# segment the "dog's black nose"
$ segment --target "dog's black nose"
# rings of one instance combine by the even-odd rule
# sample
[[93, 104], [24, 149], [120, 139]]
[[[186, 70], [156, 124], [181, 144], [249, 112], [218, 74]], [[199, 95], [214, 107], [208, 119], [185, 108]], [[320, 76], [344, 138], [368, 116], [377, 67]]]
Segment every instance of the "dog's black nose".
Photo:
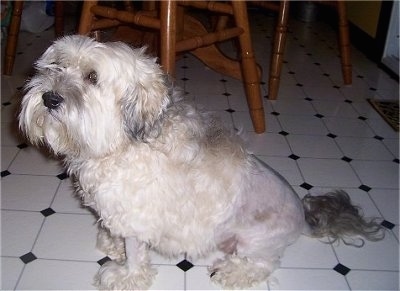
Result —
[[59, 107], [64, 100], [65, 99], [58, 94], [54, 92], [47, 92], [42, 95], [42, 97], [45, 106], [50, 109], [55, 109]]

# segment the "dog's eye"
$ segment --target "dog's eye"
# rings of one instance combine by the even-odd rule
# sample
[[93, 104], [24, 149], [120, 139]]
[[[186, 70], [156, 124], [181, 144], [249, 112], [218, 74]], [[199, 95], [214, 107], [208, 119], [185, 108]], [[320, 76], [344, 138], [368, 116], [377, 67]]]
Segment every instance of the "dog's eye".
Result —
[[90, 71], [86, 78], [88, 81], [94, 85], [97, 84], [97, 73], [95, 71], [91, 71], [91, 73]]

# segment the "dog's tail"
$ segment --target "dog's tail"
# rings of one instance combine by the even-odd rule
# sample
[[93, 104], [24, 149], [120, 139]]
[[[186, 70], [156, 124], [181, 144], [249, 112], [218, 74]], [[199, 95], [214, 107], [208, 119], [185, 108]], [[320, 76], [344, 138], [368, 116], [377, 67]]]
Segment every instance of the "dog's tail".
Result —
[[384, 238], [384, 228], [378, 223], [376, 218], [368, 220], [363, 217], [359, 207], [353, 205], [348, 194], [343, 191], [335, 191], [319, 196], [306, 195], [302, 200], [303, 205], [305, 212], [305, 219], [310, 227], [309, 231], [306, 235], [319, 238], [328, 237], [331, 243], [341, 239], [345, 244], [353, 245], [359, 247], [364, 246], [364, 238], [371, 241], [377, 241]]

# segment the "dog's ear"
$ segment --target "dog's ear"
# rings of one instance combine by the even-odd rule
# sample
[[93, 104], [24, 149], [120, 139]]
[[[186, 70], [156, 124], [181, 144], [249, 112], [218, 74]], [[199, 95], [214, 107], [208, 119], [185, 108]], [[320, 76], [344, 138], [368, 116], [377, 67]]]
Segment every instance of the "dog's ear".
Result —
[[134, 57], [134, 61], [132, 70], [128, 69], [127, 77], [129, 78], [127, 82], [127, 89], [124, 96], [121, 100], [122, 112], [124, 120], [124, 126], [127, 131], [133, 138], [142, 140], [150, 135], [159, 133], [160, 124], [166, 110], [171, 101], [167, 76], [156, 62], [156, 59], [148, 57], [144, 53], [144, 49], [132, 50]]

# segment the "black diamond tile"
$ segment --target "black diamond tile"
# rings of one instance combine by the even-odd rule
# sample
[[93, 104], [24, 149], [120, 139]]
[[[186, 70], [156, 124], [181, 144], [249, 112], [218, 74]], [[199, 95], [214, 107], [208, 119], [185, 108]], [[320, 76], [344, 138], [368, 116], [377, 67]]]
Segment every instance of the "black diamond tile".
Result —
[[328, 73], [324, 73], [323, 76], [329, 77], [331, 75]]
[[382, 226], [390, 230], [392, 230], [395, 226], [396, 225], [386, 220], [383, 220], [381, 223]]
[[221, 95], [223, 95], [229, 97], [227, 96], [231, 96], [231, 94], [227, 92], [226, 92]]
[[333, 88], [338, 89], [341, 87], [337, 85], [334, 85]]
[[348, 99], [347, 98], [344, 102], [351, 104], [353, 103], [353, 101]]
[[329, 136], [327, 137], [333, 138], [333, 139], [337, 137], [337, 135], [330, 133], [326, 135]]
[[313, 188], [313, 186], [305, 182], [306, 183], [301, 184], [300, 187], [305, 188], [303, 189], [309, 190]]
[[265, 85], [266, 83], [263, 81], [260, 82], [261, 85]]
[[1, 172], [1, 177], [5, 177], [9, 175], [11, 175], [11, 173], [7, 170], [5, 170]]
[[289, 135], [290, 134], [285, 131], [281, 131], [280, 133], [279, 131], [279, 134], [285, 136]]
[[358, 119], [363, 121], [367, 121], [365, 120], [369, 119], [363, 116], [359, 116]]
[[296, 73], [292, 71], [289, 71], [288, 73], [293, 75], [294, 74]]
[[303, 84], [299, 83], [297, 83], [296, 86], [301, 87], [303, 87]]
[[309, 97], [303, 98], [307, 101], [313, 101], [313, 99]]
[[399, 159], [397, 158], [392, 160], [394, 161], [392, 162], [399, 164]]
[[59, 175], [55, 176], [61, 180], [64, 180], [68, 178], [69, 176], [65, 171], [64, 173], [58, 174]]
[[385, 139], [384, 138], [380, 136], [376, 136], [378, 135], [374, 136], [374, 138], [381, 141]]
[[188, 69], [188, 66], [184, 65], [182, 66], [181, 67], [181, 68], [186, 69]]
[[306, 53], [307, 56], [312, 56], [312, 53]]
[[315, 114], [314, 116], [318, 118], [322, 118], [325, 116], [321, 114]]
[[45, 209], [41, 211], [40, 211], [43, 216], [47, 217], [55, 213], [56, 213], [53, 209], [49, 208], [47, 208]]
[[289, 157], [289, 158], [294, 160], [298, 160], [300, 157], [294, 154], [291, 154]]
[[107, 256], [105, 256], [105, 257], [97, 261], [97, 263], [101, 266], [107, 262], [112, 260]]
[[377, 89], [373, 87], [370, 87], [369, 90], [373, 91], [377, 91]]
[[318, 66], [322, 65], [318, 62], [315, 62], [314, 65]]
[[28, 148], [27, 147], [29, 146], [25, 143], [22, 143], [16, 146], [20, 149]]
[[28, 252], [30, 253], [27, 253], [21, 256], [20, 259], [26, 264], [27, 264], [37, 259], [37, 258], [32, 252]]
[[192, 268], [194, 265], [190, 262], [185, 259], [183, 260], [176, 265], [179, 268], [185, 272]]
[[353, 160], [352, 159], [348, 157], [344, 156], [345, 157], [342, 157], [341, 161], [342, 160], [349, 163]]
[[221, 79], [220, 82], [226, 83], [228, 81], [225, 79]]
[[234, 113], [236, 111], [233, 109], [229, 108], [224, 111], [231, 113]]
[[365, 192], [369, 192], [372, 188], [366, 185], [363, 185], [359, 186], [359, 189], [365, 191]]
[[281, 114], [278, 112], [274, 111], [270, 113], [275, 116], [279, 116]]
[[365, 77], [361, 75], [357, 75], [357, 78], [362, 79]]
[[3, 102], [2, 105], [4, 106], [8, 106], [12, 104], [11, 102]]
[[188, 81], [189, 79], [185, 77], [180, 79], [183, 81]]
[[347, 267], [339, 263], [340, 264], [338, 264], [332, 269], [339, 273], [345, 276], [346, 275], [352, 270]]

